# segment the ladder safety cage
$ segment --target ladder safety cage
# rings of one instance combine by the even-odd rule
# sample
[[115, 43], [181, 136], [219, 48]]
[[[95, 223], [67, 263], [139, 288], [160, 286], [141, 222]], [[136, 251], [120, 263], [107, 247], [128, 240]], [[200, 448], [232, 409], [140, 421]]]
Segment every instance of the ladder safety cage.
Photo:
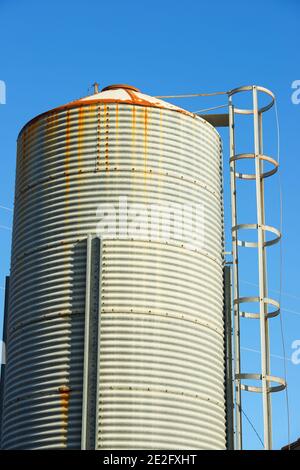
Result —
[[[270, 357], [269, 320], [281, 314], [279, 302], [268, 297], [267, 266], [267, 248], [279, 242], [281, 238], [281, 233], [277, 228], [266, 224], [265, 215], [264, 179], [273, 175], [277, 172], [279, 164], [275, 159], [263, 153], [263, 133], [262, 129], [263, 113], [269, 110], [275, 103], [275, 96], [271, 91], [262, 87], [253, 85], [240, 87], [228, 92], [229, 108], [230, 176], [232, 239], [233, 287], [233, 306], [235, 373], [234, 377], [235, 387], [235, 449], [242, 449], [242, 413], [241, 390], [262, 394], [263, 408], [264, 446], [266, 450], [272, 449], [272, 424], [271, 393], [283, 390], [286, 386], [285, 380], [271, 375]], [[260, 337], [261, 369], [260, 373], [244, 373], [241, 369], [240, 342], [240, 317], [260, 320]], [[240, 248], [255, 248], [257, 252], [257, 264], [259, 285], [257, 296], [239, 297], [239, 252]], [[237, 210], [237, 179], [244, 181], [255, 180], [256, 204], [256, 223], [239, 224]], [[254, 139], [254, 153], [236, 154], [235, 133], [235, 118], [237, 114], [246, 115], [253, 115]], [[233, 102], [233, 96], [243, 92], [252, 92], [253, 109], [244, 109], [236, 107]], [[255, 173], [239, 173], [236, 168], [236, 161], [254, 159], [255, 167]], [[239, 231], [251, 229], [257, 232], [257, 242], [244, 241], [239, 238]], [[243, 303], [256, 303], [259, 307], [259, 314], [240, 310]], [[271, 98], [266, 106], [259, 108], [258, 99], [259, 93], [267, 95]], [[261, 382], [261, 386], [248, 385], [244, 382], [252, 380]], [[264, 165], [265, 161], [271, 165], [271, 170], [265, 172]], [[265, 239], [267, 233], [271, 233], [274, 237], [269, 240]], [[271, 306], [272, 311], [268, 311]]]

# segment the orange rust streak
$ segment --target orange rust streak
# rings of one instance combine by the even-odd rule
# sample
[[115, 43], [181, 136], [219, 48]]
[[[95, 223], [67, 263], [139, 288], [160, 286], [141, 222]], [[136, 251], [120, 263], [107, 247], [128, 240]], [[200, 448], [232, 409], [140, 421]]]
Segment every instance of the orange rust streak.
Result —
[[116, 108], [116, 127], [117, 133], [118, 135], [119, 123], [119, 107], [117, 103]]
[[159, 129], [159, 154], [158, 173], [158, 186], [159, 188], [161, 184], [161, 180], [160, 176], [162, 163], [163, 155], [163, 112], [164, 111], [160, 110]]
[[65, 163], [65, 167], [66, 187], [66, 194], [67, 192], [66, 202], [68, 205], [68, 195], [70, 187], [69, 167], [70, 161], [70, 112], [68, 109], [66, 119], [66, 140]]
[[144, 110], [144, 175], [146, 178], [147, 167], [148, 141], [148, 110], [146, 107]]
[[82, 161], [82, 144], [83, 138], [84, 118], [84, 109], [85, 108], [81, 107], [78, 110], [78, 167], [79, 171], [81, 171]]
[[100, 168], [101, 149], [101, 109], [99, 105], [98, 110], [98, 121], [97, 126], [98, 124], [97, 135], [97, 168], [95, 169], [99, 170]]
[[107, 104], [104, 104], [104, 110], [105, 128], [105, 157], [106, 171], [109, 171], [109, 115], [108, 111]]
[[117, 167], [119, 167], [119, 106], [120, 105], [116, 104], [115, 113], [116, 113], [115, 117], [116, 121], [115, 125], [116, 133], [116, 141], [117, 155], [117, 159], [116, 164], [117, 162]]
[[136, 96], [137, 95], [128, 89], [125, 89], [125, 90], [131, 99], [133, 103], [139, 103], [142, 101]]
[[[82, 154], [84, 125], [84, 119], [85, 109], [87, 108], [80, 107], [78, 110], [78, 150], [77, 154], [78, 166], [78, 179], [77, 200], [77, 210], [81, 212], [80, 201], [81, 185], [82, 179], [81, 181], [82, 167]], [[79, 217], [77, 219], [77, 224], [78, 230], [80, 225]]]
[[68, 386], [62, 385], [64, 386], [59, 387], [60, 400], [62, 415], [62, 430], [63, 434], [67, 434], [68, 422], [69, 411], [70, 399], [70, 394], [71, 390]]
[[134, 105], [132, 108], [132, 154], [133, 164], [133, 168], [135, 167], [136, 159], [136, 109]]
[[132, 126], [134, 131], [135, 131], [136, 123], [136, 108], [134, 107], [132, 107]]
[[[58, 111], [67, 110], [83, 106], [89, 106], [93, 104], [112, 103], [134, 104], [131, 99], [126, 100], [118, 99], [107, 99], [101, 98], [103, 99], [92, 99], [85, 102], [80, 100], [76, 100], [67, 104], [57, 107], [52, 110], [42, 113], [35, 117], [26, 124], [22, 129], [20, 133], [24, 132], [24, 129], [33, 122], [38, 119], [42, 117], [46, 116], [54, 111]], [[159, 103], [153, 103], [143, 99], [139, 100], [136, 99], [134, 103], [137, 106], [141, 106], [150, 108], [154, 108], [167, 109], [166, 107]], [[189, 116], [195, 118], [198, 116], [191, 112], [181, 108], [172, 110], [175, 112], [178, 112]]]

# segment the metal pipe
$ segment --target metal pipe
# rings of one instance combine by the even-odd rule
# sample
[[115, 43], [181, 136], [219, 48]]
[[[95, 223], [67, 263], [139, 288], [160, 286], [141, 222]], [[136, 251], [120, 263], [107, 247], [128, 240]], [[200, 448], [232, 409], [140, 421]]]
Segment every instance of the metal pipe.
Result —
[[82, 422], [81, 445], [81, 449], [86, 451], [87, 437], [87, 418], [88, 396], [88, 387], [89, 353], [89, 334], [90, 324], [89, 326], [90, 318], [90, 296], [91, 274], [91, 246], [92, 238], [91, 234], [88, 234], [87, 239], [86, 264], [86, 284], [85, 307], [85, 319], [84, 342], [84, 355], [83, 378], [83, 386], [82, 409]]
[[226, 424], [227, 450], [234, 450], [234, 421], [233, 382], [232, 357], [232, 316], [231, 281], [231, 267], [227, 265], [224, 268], [224, 312], [225, 332], [226, 370]]
[[[270, 344], [269, 325], [269, 321], [267, 316], [269, 311], [269, 304], [266, 302], [264, 302], [265, 310], [265, 321], [266, 343], [267, 376], [271, 376], [270, 351]], [[266, 222], [265, 217], [265, 205], [264, 200], [265, 186], [264, 179], [262, 176], [264, 173], [264, 161], [260, 159], [261, 188], [261, 196], [262, 218], [264, 226]], [[264, 283], [265, 297], [268, 298], [268, 287], [267, 264], [267, 251], [265, 247], [266, 238], [264, 230], [263, 232], [264, 242], [264, 267], [265, 265], [264, 274]], [[259, 149], [260, 155], [263, 155], [263, 113], [259, 112], [258, 114], [259, 126]], [[269, 429], [273, 430], [272, 429], [272, 421], [271, 400], [271, 396], [268, 392], [268, 405], [269, 411], [268, 415]], [[268, 390], [269, 388], [269, 382], [268, 384]]]
[[99, 404], [100, 398], [100, 383], [101, 385], [100, 378], [100, 350], [101, 342], [100, 344], [101, 324], [101, 297], [102, 275], [102, 240], [99, 236], [98, 240], [99, 244], [98, 272], [98, 314], [95, 319], [97, 323], [97, 360], [96, 364], [97, 368], [96, 373], [96, 401], [95, 412], [96, 410], [95, 417], [95, 449], [98, 450], [98, 442], [99, 424], [100, 408]]
[[267, 295], [266, 290], [266, 266], [265, 239], [263, 227], [264, 223], [264, 203], [261, 170], [260, 152], [261, 148], [260, 123], [258, 108], [258, 96], [256, 86], [253, 86], [253, 110], [254, 132], [255, 171], [256, 177], [256, 202], [257, 208], [258, 254], [259, 284], [259, 301], [260, 323], [261, 360], [262, 384], [263, 409], [264, 431], [264, 440], [265, 450], [270, 450], [272, 447], [272, 435], [270, 418], [271, 410], [271, 405], [268, 390], [268, 382], [267, 378], [269, 374], [269, 360], [268, 362], [269, 348], [268, 326], [267, 324], [265, 299]]
[[[238, 450], [242, 449], [242, 435], [241, 394], [241, 382], [239, 376], [241, 372], [240, 355], [240, 314], [239, 303], [234, 302], [233, 308], [234, 314], [234, 337], [235, 377], [235, 448]], [[232, 98], [230, 95], [229, 100], [229, 127], [230, 149], [230, 176], [231, 198], [231, 219], [232, 227], [237, 226], [237, 212], [236, 189], [236, 166], [235, 161], [231, 158], [235, 156], [234, 106], [232, 102]], [[238, 254], [237, 233], [232, 230], [232, 259], [233, 263], [232, 267], [233, 271], [233, 299], [235, 300], [239, 298], [239, 281], [238, 258]]]
[[81, 446], [82, 450], [97, 449], [98, 420], [99, 394], [99, 367], [100, 347], [99, 343], [100, 325], [100, 319], [101, 271], [101, 241], [98, 237], [92, 236], [90, 233], [87, 238], [86, 271], [86, 288], [85, 311], [84, 353], [83, 388], [82, 417], [82, 429]]

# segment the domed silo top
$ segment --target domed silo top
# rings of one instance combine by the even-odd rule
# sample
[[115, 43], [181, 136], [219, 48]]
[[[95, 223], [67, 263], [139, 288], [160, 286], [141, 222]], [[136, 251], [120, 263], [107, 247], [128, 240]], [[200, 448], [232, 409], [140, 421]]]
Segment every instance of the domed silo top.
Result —
[[139, 106], [163, 109], [178, 112], [200, 120], [214, 130], [219, 137], [219, 135], [216, 128], [198, 115], [194, 113], [165, 101], [153, 96], [142, 93], [137, 87], [126, 84], [113, 84], [105, 87], [98, 93], [94, 93], [85, 97], [77, 99], [63, 105], [51, 109], [36, 116], [25, 124], [21, 130], [19, 136], [23, 131], [23, 130], [40, 118], [57, 111], [61, 111], [79, 107], [82, 106], [100, 103], [107, 104], [112, 103], [129, 104]]
[[164, 109], [168, 109], [188, 114], [194, 117], [195, 114], [157, 98], [143, 93], [137, 88], [131, 85], [123, 84], [114, 84], [105, 87], [98, 93], [93, 94], [71, 102], [65, 105], [68, 108], [76, 107], [81, 104], [100, 103], [122, 103], [138, 105], [150, 107], [155, 107]]

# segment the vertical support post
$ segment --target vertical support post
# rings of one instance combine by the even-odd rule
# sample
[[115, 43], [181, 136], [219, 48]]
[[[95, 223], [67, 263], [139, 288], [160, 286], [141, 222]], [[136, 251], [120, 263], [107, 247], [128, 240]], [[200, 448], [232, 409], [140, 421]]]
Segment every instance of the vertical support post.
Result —
[[261, 128], [262, 130], [261, 119], [259, 116], [258, 103], [258, 96], [257, 87], [253, 85], [253, 109], [254, 131], [254, 140], [256, 187], [257, 220], [258, 246], [259, 289], [260, 334], [261, 350], [262, 395], [263, 401], [264, 437], [265, 450], [272, 449], [271, 412], [271, 403], [268, 389], [269, 385], [268, 381], [269, 371], [269, 345], [268, 322], [266, 314], [266, 307], [265, 298], [267, 297], [266, 286], [266, 278], [267, 274], [266, 267], [266, 257], [265, 236], [263, 227], [264, 225], [264, 196], [263, 179], [261, 176], [261, 161], [260, 157], [262, 144]]
[[230, 266], [224, 266], [224, 312], [225, 334], [225, 346], [226, 368], [226, 378], [225, 376], [226, 383], [226, 432], [227, 450], [234, 450], [234, 423], [233, 390], [233, 381], [232, 358], [232, 313], [231, 290], [231, 270]]
[[[240, 316], [239, 303], [234, 301], [233, 305], [234, 336], [235, 378], [235, 446], [236, 450], [242, 450], [242, 435], [241, 394], [241, 383], [239, 376], [241, 372], [240, 353]], [[229, 98], [229, 129], [230, 151], [230, 176], [231, 198], [231, 223], [234, 228], [237, 224], [237, 212], [236, 189], [236, 167], [235, 163], [232, 159], [235, 155], [235, 133], [234, 108], [231, 95]], [[238, 254], [237, 233], [232, 230], [232, 244], [233, 276], [233, 300], [239, 299], [239, 283], [238, 260]]]
[[[266, 316], [265, 320], [266, 342], [266, 349], [267, 371], [267, 375], [271, 376], [270, 349], [269, 322]], [[259, 150], [261, 156], [263, 153], [263, 115], [259, 111], [258, 115], [259, 123]], [[264, 274], [264, 285], [265, 297], [268, 297], [268, 288], [267, 265], [267, 251], [264, 246], [264, 267], [265, 265]], [[262, 219], [264, 225], [265, 223], [265, 210], [264, 195], [265, 191], [264, 186], [264, 178], [261, 178], [261, 189], [262, 211]], [[268, 393], [268, 405], [269, 411], [268, 416], [269, 428], [272, 432], [272, 416], [271, 395], [272, 394]], [[264, 163], [262, 160], [260, 163], [260, 174], [264, 174]], [[268, 304], [265, 303], [265, 315], [269, 314], [268, 313]], [[263, 232], [265, 243], [265, 233]], [[271, 448], [272, 446], [272, 438], [271, 440]]]
[[97, 445], [98, 416], [97, 412], [99, 399], [98, 392], [99, 370], [99, 348], [100, 312], [101, 308], [100, 301], [101, 265], [100, 261], [101, 257], [101, 239], [90, 234], [87, 238], [86, 277], [85, 319], [84, 340], [83, 390], [82, 407], [82, 423], [81, 450], [88, 450], [95, 449]]
[[100, 393], [100, 356], [101, 334], [101, 294], [102, 272], [102, 256], [103, 250], [102, 239], [98, 237], [98, 250], [99, 254], [98, 261], [98, 293], [97, 297], [98, 305], [98, 316], [95, 327], [97, 331], [97, 345], [95, 348], [95, 352], [97, 360], [95, 365], [96, 369], [95, 373], [96, 381], [96, 394], [95, 413], [94, 428], [95, 442], [94, 449], [97, 450], [98, 448], [99, 419], [100, 415], [99, 405]]

